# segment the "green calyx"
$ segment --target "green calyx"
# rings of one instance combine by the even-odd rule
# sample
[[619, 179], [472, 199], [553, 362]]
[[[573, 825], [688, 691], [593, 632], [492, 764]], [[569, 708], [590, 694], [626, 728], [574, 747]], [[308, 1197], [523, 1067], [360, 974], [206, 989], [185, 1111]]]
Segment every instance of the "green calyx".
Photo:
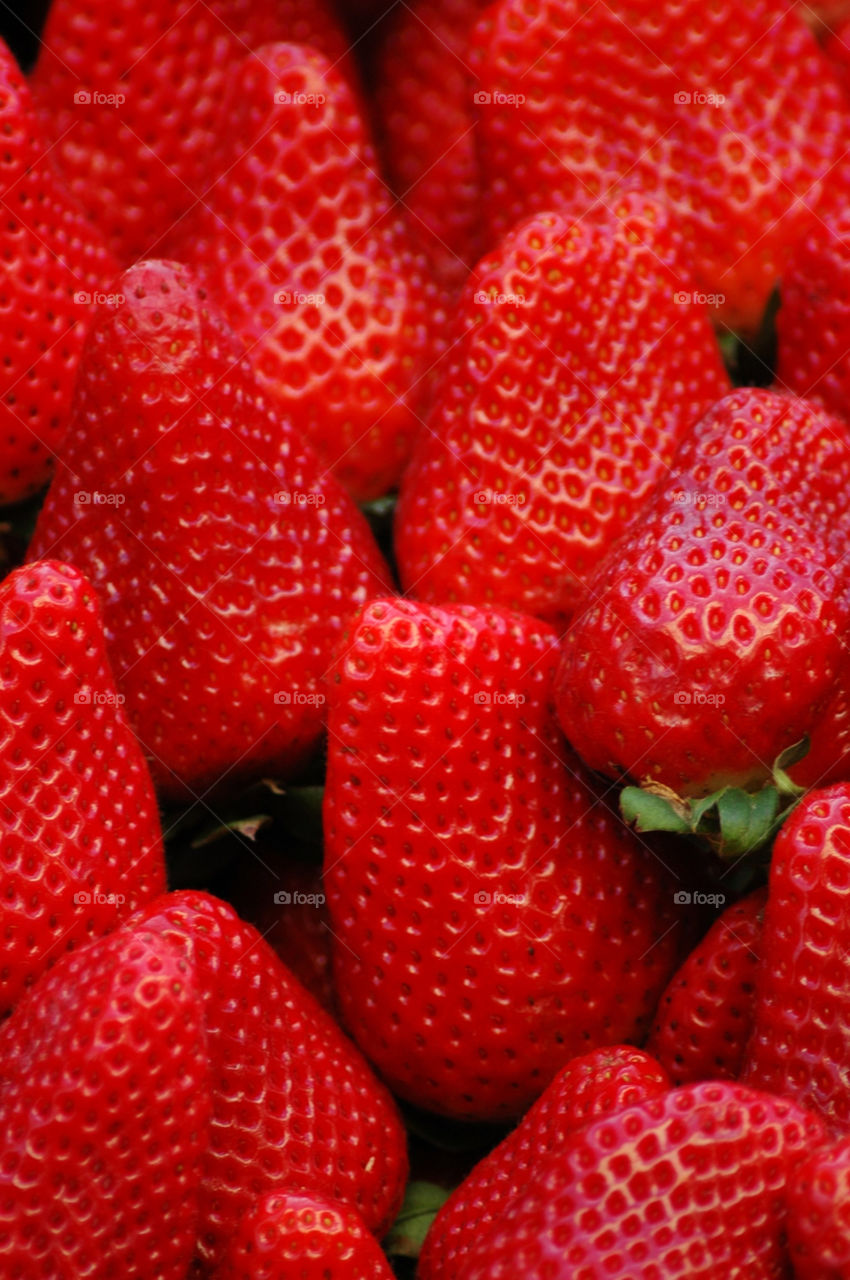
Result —
[[808, 753], [809, 739], [804, 738], [780, 754], [774, 763], [771, 780], [755, 792], [727, 786], [703, 798], [681, 797], [670, 788], [649, 780], [640, 787], [628, 786], [621, 792], [620, 805], [623, 820], [639, 832], [664, 831], [695, 838], [709, 847], [717, 856], [728, 860], [741, 858], [769, 847], [782, 824], [799, 801], [805, 789], [794, 784], [787, 772]]

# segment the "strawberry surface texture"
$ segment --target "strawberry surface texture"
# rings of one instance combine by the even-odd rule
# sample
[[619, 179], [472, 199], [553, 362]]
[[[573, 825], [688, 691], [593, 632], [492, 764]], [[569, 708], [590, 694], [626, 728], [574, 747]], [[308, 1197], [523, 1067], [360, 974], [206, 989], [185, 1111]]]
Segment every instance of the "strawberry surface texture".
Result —
[[0, 1280], [850, 1280], [850, 0], [6, 0], [0, 13]]

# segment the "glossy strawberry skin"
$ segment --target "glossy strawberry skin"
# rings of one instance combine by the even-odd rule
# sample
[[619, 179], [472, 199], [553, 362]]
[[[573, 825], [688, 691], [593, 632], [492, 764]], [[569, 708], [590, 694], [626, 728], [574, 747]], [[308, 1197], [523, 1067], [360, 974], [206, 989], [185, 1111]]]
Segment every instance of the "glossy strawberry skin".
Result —
[[265, 393], [359, 501], [380, 496], [397, 483], [419, 426], [418, 403], [427, 390], [425, 376], [433, 360], [437, 297], [423, 256], [414, 250], [404, 222], [378, 177], [376, 158], [354, 95], [338, 71], [316, 51], [296, 45], [265, 45], [257, 59], [246, 59], [234, 77], [228, 114], [234, 123], [234, 149], [219, 180], [174, 231], [166, 246], [173, 256], [191, 265], [247, 346]]
[[742, 1079], [755, 1087], [769, 1089], [792, 1098], [822, 1116], [835, 1135], [850, 1134], [850, 1095], [845, 1074], [850, 1049], [846, 957], [849, 943], [845, 901], [850, 880], [850, 786], [843, 784], [807, 794], [781, 829], [773, 849], [757, 986], [753, 1033], [747, 1049]]
[[0, 585], [0, 705], [4, 727], [0, 745], [0, 932], [3, 938], [3, 964], [0, 979], [0, 1013], [6, 1014], [44, 970], [68, 950], [106, 933], [165, 888], [165, 868], [159, 819], [153, 788], [140, 748], [126, 721], [106, 656], [101, 617], [93, 588], [75, 568], [54, 562], [41, 562], [14, 571]]
[[472, 1240], [483, 1238], [527, 1181], [532, 1178], [539, 1159], [561, 1148], [571, 1134], [586, 1123], [670, 1090], [670, 1080], [663, 1068], [643, 1051], [629, 1046], [611, 1046], [572, 1060], [562, 1069], [518, 1125], [491, 1154], [483, 1159], [443, 1206], [430, 1229], [419, 1260], [418, 1280], [457, 1280]]
[[734, 1280], [770, 1280], [785, 1273], [785, 1192], [806, 1152], [823, 1140], [821, 1122], [787, 1100], [720, 1081], [668, 1091], [585, 1126], [557, 1152], [539, 1162], [529, 1190], [522, 1190], [489, 1234], [474, 1244], [458, 1280], [505, 1280], [510, 1276], [546, 1276], [547, 1280], [715, 1280], [722, 1275]]
[[742, 389], [725, 398], [697, 425], [642, 514], [588, 583], [586, 608], [566, 635], [557, 692], [559, 720], [569, 740], [590, 767], [615, 776], [650, 777], [688, 795], [705, 794], [727, 783], [742, 785], [764, 781], [777, 754], [815, 729], [847, 662], [842, 638], [847, 629], [846, 519], [834, 511], [848, 482], [850, 455], [846, 427], [808, 404], [765, 391]]
[[226, 1261], [216, 1273], [216, 1280], [317, 1280], [391, 1280], [393, 1273], [385, 1256], [356, 1211], [324, 1197], [293, 1191], [268, 1193], [240, 1220], [236, 1234], [229, 1243]]
[[551, 710], [552, 677], [558, 654], [555, 633], [532, 618], [463, 606], [447, 609], [389, 600], [372, 603], [358, 619], [329, 679], [329, 754], [325, 801], [325, 885], [332, 925], [338, 1001], [345, 1024], [395, 1092], [416, 1104], [459, 1118], [497, 1119], [522, 1113], [569, 1058], [586, 1049], [638, 1037], [675, 961], [677, 929], [673, 908], [674, 886], [658, 863], [592, 793], [585, 775], [559, 735]]
[[777, 342], [777, 384], [801, 395], [818, 400], [831, 412], [846, 418], [850, 413], [850, 360], [847, 353], [850, 342], [850, 216], [844, 206], [795, 247], [782, 279], [781, 304], [776, 320]]
[[131, 1280], [184, 1280], [191, 1259], [197, 1221], [202, 1154], [207, 1142], [210, 1092], [203, 1030], [190, 966], [163, 938], [124, 927], [65, 956], [29, 991], [0, 1031], [0, 1120], [4, 1157], [0, 1178], [0, 1265], [7, 1280], [61, 1280], [80, 1275], [100, 1280], [121, 1276]]
[[676, 1086], [711, 1079], [736, 1079], [740, 1073], [752, 1025], [756, 974], [760, 959], [761, 932], [767, 892], [761, 888], [726, 909], [675, 974], [659, 1003], [656, 1019], [645, 1048], [665, 1068]]
[[475, 143], [474, 75], [469, 65], [467, 48], [472, 28], [487, 0], [420, 0], [392, 10], [381, 36], [376, 61], [374, 94], [376, 126], [391, 183], [410, 215], [411, 230], [443, 282], [453, 290], [458, 290], [484, 250], [480, 242], [480, 180]]
[[308, 452], [289, 424], [268, 412], [237, 340], [183, 267], [152, 261], [132, 268], [119, 279], [124, 305], [102, 309], [89, 338], [77, 389], [73, 427], [29, 550], [30, 558], [57, 554], [85, 571], [100, 595], [111, 664], [161, 794], [172, 800], [189, 800], [210, 787], [231, 788], [267, 770], [274, 776], [296, 769], [313, 751], [322, 731], [324, 695], [321, 680], [345, 623], [361, 602], [386, 589], [388, 574], [363, 516]]
[[846, 1138], [832, 1146], [817, 1150], [796, 1170], [794, 1180], [787, 1190], [789, 1247], [796, 1280], [846, 1280], [850, 1275], [850, 1139]]
[[335, 1198], [359, 1210], [368, 1228], [378, 1234], [388, 1228], [400, 1204], [407, 1172], [404, 1134], [391, 1098], [332, 1020], [281, 963], [253, 927], [242, 922], [228, 905], [199, 892], [170, 893], [138, 914], [132, 924], [165, 939], [191, 962], [204, 1011], [204, 1022], [213, 1090], [209, 1145], [204, 1158], [197, 1254], [208, 1269], [217, 1266], [241, 1219], [264, 1192], [293, 1188]]
[[106, 289], [119, 269], [95, 228], [89, 226], [54, 173], [51, 136], [41, 131], [26, 81], [9, 50], [0, 39], [0, 123], [3, 135], [3, 178], [0, 187], [5, 212], [0, 231], [0, 251], [4, 264], [0, 308], [3, 319], [4, 356], [0, 381], [0, 507], [18, 502], [46, 485], [56, 451], [68, 426], [73, 386], [85, 334], [94, 308], [83, 300], [97, 289]]
[[[351, 73], [347, 52], [348, 43], [326, 0], [214, 0], [209, 4], [155, 0], [143, 7], [126, 0], [56, 0], [51, 4], [38, 60], [32, 75], [33, 93], [45, 131], [55, 142], [55, 155], [64, 178], [91, 222], [104, 230], [116, 258], [125, 266], [151, 253], [174, 224], [208, 188], [222, 156], [221, 137], [232, 126], [221, 108], [235, 68], [247, 55], [271, 40], [296, 40], [316, 46]], [[79, 93], [90, 95], [92, 101], [79, 101]]]
[[[572, 614], [598, 561], [638, 513], [692, 424], [730, 388], [705, 308], [676, 302], [683, 284], [672, 231], [659, 208], [639, 197], [628, 197], [608, 213], [576, 223], [550, 213], [531, 218], [512, 231], [496, 252], [479, 264], [464, 293], [449, 345], [446, 370], [402, 486], [396, 521], [396, 547], [403, 584], [409, 593], [436, 603], [457, 602], [505, 606], [561, 623]], [[600, 296], [605, 299], [604, 337], [600, 338]]]
[[[754, 330], [791, 246], [814, 221], [825, 175], [847, 191], [836, 171], [844, 152], [846, 103], [830, 67], [798, 13], [778, 0], [759, 0], [744, 11], [725, 0], [708, 10], [697, 0], [679, 0], [660, 9], [649, 0], [618, 0], [614, 4], [586, 6], [581, 0], [503, 0], [484, 14], [471, 41], [479, 93], [491, 98], [480, 105], [477, 137], [482, 174], [485, 219], [491, 244], [524, 215], [547, 207], [576, 215], [631, 188], [656, 197], [676, 213], [701, 290], [722, 297], [718, 315], [733, 328]], [[576, 56], [577, 49], [594, 51], [592, 56]]]

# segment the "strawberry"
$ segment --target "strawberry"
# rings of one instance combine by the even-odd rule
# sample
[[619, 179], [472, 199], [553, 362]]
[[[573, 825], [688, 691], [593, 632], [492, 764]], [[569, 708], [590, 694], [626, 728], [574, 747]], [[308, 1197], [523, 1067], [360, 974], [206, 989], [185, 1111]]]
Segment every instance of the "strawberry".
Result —
[[843, 86], [846, 92], [850, 91], [850, 5], [842, 0], [844, 12], [831, 20], [834, 24], [834, 29], [829, 30], [823, 44], [824, 54], [830, 62], [839, 81]]
[[794, 1179], [788, 1189], [788, 1237], [796, 1280], [846, 1280], [850, 1275], [850, 1138], [846, 1138], [832, 1146], [816, 1150], [796, 1169]]
[[148, 254], [221, 171], [221, 136], [233, 134], [234, 124], [223, 109], [225, 91], [243, 57], [269, 41], [290, 39], [317, 46], [351, 75], [346, 40], [328, 0], [213, 0], [200, 6], [188, 0], [155, 0], [142, 7], [130, 0], [54, 0], [50, 8], [31, 85], [44, 129], [55, 142], [55, 155], [68, 184], [92, 223], [102, 229], [122, 266]]
[[[676, 265], [674, 236], [657, 207], [631, 196], [611, 211], [574, 223], [553, 213], [531, 218], [512, 231], [493, 255], [480, 263], [461, 300], [444, 377], [402, 487], [396, 523], [396, 548], [405, 589], [427, 600], [502, 605], [560, 622], [571, 615], [599, 558], [638, 513], [690, 427], [730, 387], [704, 307], [677, 303], [682, 282]], [[604, 324], [598, 298], [606, 298]]]
[[238, 1223], [236, 1234], [228, 1243], [226, 1261], [216, 1273], [216, 1280], [297, 1280], [378, 1280], [392, 1280], [393, 1274], [385, 1256], [356, 1211], [320, 1196], [291, 1191], [266, 1193]]
[[7, 1280], [63, 1280], [84, 1276], [94, 1280], [183, 1280], [190, 1262], [197, 1220], [201, 1157], [208, 1138], [209, 1084], [203, 1033], [191, 968], [166, 940], [147, 931], [122, 929], [66, 955], [28, 992], [0, 1031], [0, 1134], [4, 1155], [0, 1177], [0, 1268]]
[[480, 181], [475, 143], [474, 75], [468, 64], [467, 50], [471, 29], [488, 0], [420, 0], [392, 9], [377, 51], [374, 88], [376, 123], [389, 176], [411, 219], [411, 229], [442, 281], [453, 290], [459, 290], [484, 248], [480, 243]]
[[535, 1167], [528, 1189], [521, 1189], [488, 1235], [474, 1242], [458, 1280], [503, 1280], [510, 1276], [546, 1276], [546, 1280], [714, 1280], [721, 1275], [734, 1280], [772, 1280], [785, 1273], [785, 1191], [805, 1153], [824, 1138], [820, 1121], [787, 1100], [725, 1082], [708, 1082], [653, 1096], [584, 1127]]
[[93, 588], [75, 568], [46, 561], [16, 570], [0, 584], [0, 700], [5, 726], [0, 753], [2, 780], [0, 784], [0, 929], [5, 947], [0, 983], [0, 1014], [5, 1015], [41, 973], [67, 950], [108, 932], [166, 886], [160, 825], [151, 781], [138, 745], [127, 724], [106, 657], [101, 618]]
[[844, 207], [795, 247], [783, 277], [780, 308], [776, 318], [777, 341], [777, 384], [798, 394], [818, 400], [831, 412], [846, 418], [850, 412], [850, 278], [850, 214]]
[[557, 692], [559, 717], [566, 736], [590, 767], [610, 774], [649, 778], [688, 796], [703, 795], [727, 784], [741, 786], [766, 780], [773, 759], [816, 727], [846, 661], [843, 639], [849, 620], [846, 574], [847, 528], [834, 511], [850, 479], [850, 448], [845, 427], [807, 404], [766, 391], [743, 389], [725, 398], [697, 425], [636, 522], [587, 583], [586, 609], [567, 633]]
[[845, 907], [847, 886], [850, 881], [850, 785], [842, 784], [809, 793], [782, 827], [774, 847], [769, 880], [769, 896], [764, 919], [752, 1036], [748, 1045], [741, 1080], [790, 1097], [811, 1110], [822, 1114], [836, 1135], [850, 1134], [850, 1090], [847, 1079], [847, 1063], [850, 1052], [850, 989], [847, 977], [847, 955], [850, 939]]
[[334, 995], [331, 968], [331, 937], [320, 868], [288, 861], [262, 845], [258, 863], [248, 878], [240, 862], [224, 895], [234, 906], [241, 918], [254, 925], [286, 966], [325, 1009], [333, 1013]]
[[645, 1047], [669, 1073], [676, 1086], [708, 1079], [738, 1078], [752, 1026], [756, 970], [760, 959], [762, 923], [767, 890], [759, 889], [725, 910], [671, 980], [659, 1004], [655, 1023]]
[[192, 965], [204, 1010], [204, 1022], [213, 1089], [210, 1140], [204, 1161], [198, 1255], [209, 1269], [217, 1266], [243, 1218], [262, 1194], [289, 1188], [335, 1198], [358, 1210], [369, 1229], [378, 1233], [389, 1226], [400, 1204], [407, 1170], [404, 1134], [390, 1097], [334, 1023], [276, 957], [254, 928], [242, 922], [229, 906], [200, 892], [171, 893], [137, 914], [131, 925], [165, 939]]
[[163, 797], [181, 801], [213, 786], [231, 787], [263, 770], [290, 771], [310, 754], [322, 732], [324, 694], [321, 679], [347, 619], [365, 599], [386, 589], [387, 573], [364, 519], [296, 438], [290, 426], [268, 412], [237, 341], [186, 270], [172, 263], [150, 262], [133, 267], [118, 280], [123, 306], [101, 309], [89, 337], [77, 389], [72, 431], [37, 525], [29, 556], [58, 555], [84, 570], [100, 595], [110, 658], [132, 721]]
[[561, 1149], [572, 1133], [590, 1121], [667, 1091], [671, 1084], [664, 1070], [643, 1051], [625, 1046], [611, 1046], [572, 1060], [562, 1069], [518, 1125], [472, 1172], [444, 1205], [433, 1222], [419, 1260], [418, 1280], [457, 1280], [471, 1241], [484, 1237], [533, 1173], [540, 1158]]
[[298, 45], [265, 45], [257, 58], [246, 59], [235, 73], [226, 110], [233, 132], [233, 150], [223, 161], [223, 175], [183, 219], [168, 242], [168, 252], [191, 265], [248, 347], [264, 391], [359, 500], [374, 498], [395, 485], [408, 458], [430, 363], [435, 290], [428, 282], [424, 258], [414, 252], [407, 229], [376, 173], [376, 158], [351, 88], [321, 54]]
[[717, 298], [723, 322], [743, 331], [755, 330], [790, 246], [815, 220], [827, 178], [846, 194], [846, 169], [836, 169], [845, 151], [846, 103], [833, 71], [795, 9], [779, 0], [759, 0], [743, 9], [721, 0], [707, 11], [701, 0], [685, 0], [661, 7], [646, 0], [612, 0], [611, 4], [588, 5], [582, 0], [503, 0], [484, 13], [473, 36], [479, 107], [478, 140], [487, 241], [494, 244], [518, 219], [545, 208], [580, 216], [599, 202], [606, 205], [629, 187], [658, 198], [675, 212], [701, 289]]
[[521, 1114], [569, 1059], [583, 1050], [639, 1037], [676, 959], [677, 934], [672, 879], [594, 794], [581, 767], [562, 741], [551, 710], [552, 680], [559, 653], [555, 633], [532, 618], [463, 606], [446, 609], [387, 599], [370, 604], [357, 620], [329, 678], [329, 753], [325, 800], [325, 886], [332, 925], [338, 1003], [347, 1027], [396, 1093], [420, 1106], [463, 1119], [497, 1119]]
[[0, 305], [4, 318], [4, 352], [0, 387], [0, 506], [17, 502], [41, 488], [49, 478], [54, 453], [68, 426], [73, 385], [85, 333], [92, 314], [91, 292], [106, 287], [118, 269], [95, 229], [89, 227], [54, 173], [52, 148], [41, 130], [24, 77], [7, 47], [0, 39], [0, 120], [4, 137], [2, 193], [4, 216], [0, 230], [0, 251], [4, 265]]

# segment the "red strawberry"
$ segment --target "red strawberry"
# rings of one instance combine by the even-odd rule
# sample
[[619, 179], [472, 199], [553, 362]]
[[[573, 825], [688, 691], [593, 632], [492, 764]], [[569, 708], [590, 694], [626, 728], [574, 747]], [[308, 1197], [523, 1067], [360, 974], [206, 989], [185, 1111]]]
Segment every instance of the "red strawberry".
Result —
[[730, 388], [704, 307], [678, 304], [680, 284], [672, 234], [656, 207], [632, 196], [611, 211], [575, 224], [548, 213], [522, 223], [478, 269], [464, 293], [451, 342], [448, 368], [403, 484], [396, 525], [397, 550], [404, 587], [427, 600], [503, 605], [559, 621], [571, 615], [600, 556], [634, 519], [692, 423]]
[[125, 266], [148, 253], [221, 171], [221, 136], [232, 136], [235, 125], [223, 109], [225, 93], [237, 66], [248, 52], [272, 40], [296, 40], [319, 48], [348, 71], [347, 41], [327, 0], [213, 0], [201, 5], [188, 0], [155, 0], [143, 6], [123, 0], [53, 0], [32, 79], [35, 100], [64, 175], [89, 219], [104, 231], [115, 254]]
[[850, 1138], [846, 1138], [833, 1146], [815, 1151], [795, 1172], [794, 1179], [788, 1189], [788, 1236], [796, 1280], [848, 1280], [850, 1276]]
[[312, 751], [322, 731], [322, 677], [346, 621], [364, 600], [386, 589], [387, 573], [365, 521], [285, 423], [268, 413], [236, 340], [183, 267], [153, 261], [131, 269], [118, 281], [125, 305], [101, 309], [89, 338], [78, 384], [72, 432], [36, 529], [29, 555], [57, 554], [86, 571], [101, 597], [110, 656], [131, 718], [164, 796], [181, 800], [214, 785], [236, 785], [242, 778], [292, 769]]
[[446, 609], [388, 600], [370, 604], [355, 624], [330, 679], [328, 772], [325, 796], [325, 888], [332, 922], [339, 1006], [351, 1033], [396, 1092], [419, 1105], [460, 1118], [492, 1119], [521, 1114], [578, 1051], [639, 1037], [677, 957], [672, 879], [591, 791], [586, 776], [557, 731], [550, 704], [558, 649], [554, 632], [531, 618], [462, 606]]
[[267, 1193], [238, 1223], [236, 1233], [229, 1242], [226, 1261], [216, 1273], [216, 1280], [380, 1280], [392, 1280], [393, 1273], [385, 1256], [356, 1211], [318, 1195], [287, 1191]]
[[761, 953], [761, 930], [767, 890], [760, 889], [726, 909], [675, 974], [659, 1004], [656, 1021], [645, 1047], [669, 1073], [676, 1086], [708, 1079], [737, 1078], [741, 1071], [745, 1049], [752, 1027], [755, 976]]
[[217, 1265], [244, 1215], [264, 1192], [292, 1188], [335, 1198], [358, 1209], [369, 1229], [379, 1233], [389, 1226], [400, 1204], [407, 1170], [404, 1135], [391, 1099], [335, 1024], [285, 968], [252, 926], [242, 923], [230, 907], [204, 894], [186, 892], [165, 896], [134, 918], [133, 928], [148, 930], [177, 948], [192, 965], [204, 1008], [204, 1019], [213, 1090], [210, 1144], [205, 1157], [198, 1251], [207, 1267]]
[[835, 169], [845, 152], [846, 102], [829, 65], [794, 8], [779, 0], [759, 0], [743, 9], [726, 0], [707, 8], [700, 0], [682, 0], [660, 7], [649, 0], [612, 0], [611, 4], [588, 5], [582, 0], [501, 0], [481, 18], [474, 39], [479, 101], [478, 141], [488, 239], [492, 244], [519, 218], [549, 207], [579, 217], [598, 202], [607, 204], [629, 187], [654, 196], [675, 211], [700, 288], [719, 297], [724, 322], [749, 331], [756, 327], [789, 248], [806, 228], [814, 225], [826, 174], [846, 198], [846, 174]]
[[84, 1276], [92, 1280], [184, 1280], [191, 1257], [197, 1222], [201, 1159], [208, 1138], [209, 1078], [197, 997], [190, 967], [166, 940], [146, 930], [121, 930], [67, 955], [29, 991], [0, 1032], [0, 1141], [4, 1153], [0, 1175], [0, 1270], [10, 1280], [64, 1280]]
[[126, 722], [106, 658], [101, 619], [93, 589], [75, 568], [49, 561], [18, 569], [0, 585], [0, 707], [5, 725], [0, 750], [0, 929], [3, 939], [3, 963], [0, 975], [0, 1015], [9, 1011], [35, 979], [65, 951], [109, 931], [166, 886], [159, 820], [152, 785], [139, 747]]
[[850, 92], [850, 7], [845, 0], [841, 0], [842, 13], [829, 20], [835, 27], [828, 31], [823, 46], [824, 54], [831, 63], [836, 75], [846, 92]]
[[418, 1280], [456, 1280], [471, 1242], [484, 1236], [533, 1175], [539, 1159], [562, 1148], [570, 1136], [583, 1124], [669, 1090], [670, 1081], [663, 1069], [640, 1049], [614, 1045], [573, 1060], [564, 1067], [519, 1124], [490, 1155], [482, 1160], [440, 1210], [427, 1236], [419, 1262]]
[[780, 386], [822, 402], [828, 410], [845, 418], [850, 416], [850, 246], [850, 212], [845, 206], [797, 246], [784, 273], [781, 289], [781, 305], [776, 319], [777, 339], [777, 382]]
[[761, 947], [761, 962], [757, 981], [754, 1026], [741, 1078], [752, 1085], [786, 1095], [823, 1116], [836, 1135], [850, 1133], [850, 1090], [847, 1079], [847, 1064], [850, 1057], [850, 983], [846, 967], [850, 933], [846, 909], [847, 888], [850, 883], [850, 784], [809, 793], [782, 827], [774, 846]]
[[416, 410], [433, 357], [429, 344], [436, 295], [422, 258], [412, 250], [406, 227], [376, 173], [376, 158], [350, 87], [319, 53], [299, 46], [278, 44], [263, 47], [258, 58], [247, 58], [235, 74], [226, 111], [233, 124], [233, 150], [223, 163], [223, 176], [181, 222], [168, 250], [194, 268], [234, 329], [245, 339], [265, 392], [343, 482], [360, 500], [378, 496], [397, 483], [419, 423]]
[[16, 502], [40, 489], [49, 479], [53, 456], [67, 428], [74, 380], [86, 329], [92, 314], [91, 290], [106, 287], [118, 269], [94, 228], [90, 228], [59, 182], [52, 167], [53, 152], [38, 123], [24, 77], [7, 47], [0, 39], [0, 122], [3, 134], [3, 220], [0, 229], [0, 252], [4, 264], [0, 306], [5, 331], [0, 397], [0, 506]]
[[505, 1280], [509, 1277], [545, 1276], [547, 1280], [719, 1280], [772, 1280], [785, 1273], [785, 1194], [805, 1153], [824, 1138], [819, 1120], [788, 1101], [726, 1082], [712, 1082], [679, 1089], [645, 1100], [584, 1127], [535, 1167], [527, 1189], [522, 1188], [492, 1231], [474, 1243], [459, 1280]]
[[834, 515], [850, 480], [850, 445], [845, 427], [805, 403], [764, 391], [743, 389], [725, 398], [699, 423], [640, 517], [588, 582], [586, 608], [567, 634], [558, 690], [559, 717], [568, 739], [590, 767], [614, 775], [647, 776], [687, 795], [706, 794], [727, 783], [740, 786], [767, 779], [773, 758], [815, 728], [847, 660], [843, 640], [849, 624], [846, 572], [839, 560], [848, 551], [847, 523]]
[[254, 925], [283, 962], [325, 1009], [333, 1012], [334, 994], [331, 967], [331, 935], [320, 868], [289, 861], [261, 844], [259, 863], [247, 877], [242, 862], [237, 864], [233, 880], [224, 895], [234, 906], [241, 918]]
[[392, 183], [411, 217], [411, 231], [422, 245], [440, 278], [452, 289], [459, 289], [480, 255], [480, 181], [475, 144], [474, 74], [469, 66], [467, 50], [471, 28], [488, 0], [420, 0], [393, 8], [377, 53], [375, 95], [376, 123], [383, 136], [383, 149]]

